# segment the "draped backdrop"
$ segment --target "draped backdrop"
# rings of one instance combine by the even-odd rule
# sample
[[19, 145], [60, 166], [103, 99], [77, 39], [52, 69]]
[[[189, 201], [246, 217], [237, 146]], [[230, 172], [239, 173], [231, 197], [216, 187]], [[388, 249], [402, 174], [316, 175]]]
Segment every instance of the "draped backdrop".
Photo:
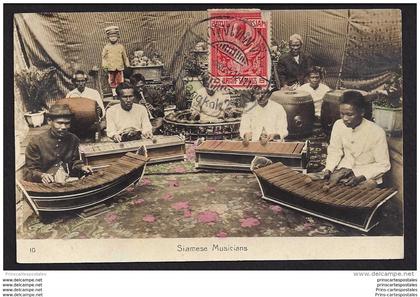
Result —
[[[182, 84], [184, 57], [194, 46], [196, 42], [207, 39], [207, 11], [162, 11], [158, 12], [44, 13], [30, 13], [14, 14], [14, 29], [15, 71], [33, 65], [43, 69], [54, 65], [57, 69], [56, 80], [57, 89], [52, 97], [61, 97], [71, 88], [70, 77], [75, 70], [80, 69], [88, 72], [92, 67], [101, 65], [101, 51], [107, 41], [104, 28], [110, 25], [119, 25], [121, 35], [120, 42], [125, 45], [128, 55], [131, 56], [135, 50], [142, 49], [149, 58], [155, 52], [159, 53], [167, 71], [178, 87]], [[304, 39], [304, 51], [311, 55], [316, 65], [324, 66], [327, 72], [326, 83], [333, 88], [339, 86], [371, 90], [381, 85], [389, 76], [390, 72], [401, 64], [401, 12], [395, 9], [361, 10], [341, 10], [271, 10], [271, 34], [273, 41], [279, 43], [283, 40], [287, 41], [290, 35], [298, 32]], [[49, 104], [55, 99], [50, 97]]]

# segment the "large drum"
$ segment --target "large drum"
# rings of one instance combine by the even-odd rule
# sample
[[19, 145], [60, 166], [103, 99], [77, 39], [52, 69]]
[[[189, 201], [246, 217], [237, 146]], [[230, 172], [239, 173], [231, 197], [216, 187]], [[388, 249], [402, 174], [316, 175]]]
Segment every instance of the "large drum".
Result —
[[367, 92], [361, 90], [349, 89], [336, 89], [338, 90], [333, 90], [326, 93], [323, 99], [321, 110], [321, 123], [323, 128], [326, 133], [331, 133], [332, 127], [336, 120], [340, 119], [339, 103], [342, 96], [346, 91], [357, 91], [361, 93], [364, 97], [366, 101], [366, 108], [365, 117], [371, 121], [372, 115], [372, 105], [371, 100]]
[[314, 116], [314, 105], [313, 100], [310, 94], [305, 91], [277, 91], [272, 93], [270, 99], [282, 105], [285, 110], [287, 114], [288, 128], [289, 136], [293, 137], [297, 137], [304, 136], [311, 134], [313, 130]]
[[97, 107], [98, 105], [96, 101], [87, 98], [79, 97], [70, 98], [60, 99], [56, 101], [56, 104], [68, 104], [70, 109], [74, 114], [71, 126], [71, 131], [78, 136], [84, 137], [88, 137], [92, 136], [96, 128], [95, 123], [98, 121], [99, 117], [97, 114]]

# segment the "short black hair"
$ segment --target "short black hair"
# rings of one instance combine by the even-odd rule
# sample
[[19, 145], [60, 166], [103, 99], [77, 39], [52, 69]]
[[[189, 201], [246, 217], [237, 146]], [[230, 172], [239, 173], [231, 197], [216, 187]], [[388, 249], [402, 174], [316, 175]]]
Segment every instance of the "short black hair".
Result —
[[141, 74], [139, 73], [135, 73], [137, 74], [133, 74], [130, 78], [130, 82], [132, 85], [136, 85], [139, 81], [141, 81], [145, 83], [146, 83], [145, 77]]
[[347, 104], [351, 105], [356, 108], [360, 111], [362, 112], [366, 110], [366, 102], [364, 97], [361, 92], [355, 91], [348, 91], [344, 92], [340, 100], [340, 104]]
[[318, 66], [314, 66], [310, 68], [309, 69], [307, 73], [308, 78], [310, 75], [310, 74], [314, 73], [319, 74], [320, 78], [322, 79], [324, 78], [324, 74], [325, 72], [323, 67]]
[[76, 75], [83, 75], [84, 78], [87, 82], [88, 78], [88, 77], [85, 72], [81, 70], [77, 70], [72, 76], [72, 79], [71, 79], [74, 84], [75, 78], [76, 80]]
[[122, 95], [120, 94], [123, 89], [133, 89], [134, 91], [134, 88], [132, 84], [127, 82], [122, 82], [124, 83], [120, 83], [116, 88], [116, 93], [119, 98]]

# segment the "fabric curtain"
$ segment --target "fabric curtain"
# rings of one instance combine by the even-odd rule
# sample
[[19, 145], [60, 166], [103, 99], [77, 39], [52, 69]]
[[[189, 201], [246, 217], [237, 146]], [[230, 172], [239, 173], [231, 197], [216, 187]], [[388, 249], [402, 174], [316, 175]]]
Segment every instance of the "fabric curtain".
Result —
[[[78, 69], [88, 72], [95, 66], [101, 66], [101, 51], [107, 41], [104, 28], [110, 25], [120, 26], [120, 42], [125, 45], [128, 55], [132, 56], [135, 50], [142, 49], [149, 58], [155, 51], [159, 53], [169, 75], [173, 78], [178, 91], [178, 97], [183, 97], [182, 88], [183, 67], [185, 56], [199, 40], [207, 40], [207, 11], [179, 11], [143, 12], [132, 12], [68, 13], [29, 13], [15, 14], [14, 23], [16, 31], [15, 46], [15, 58], [19, 57], [20, 65], [16, 65], [16, 72], [24, 63], [37, 66], [42, 69], [52, 66], [57, 68], [57, 90], [50, 99], [49, 104], [59, 97], [63, 97], [71, 88], [71, 74]], [[283, 40], [288, 41], [289, 36], [295, 33], [302, 35], [304, 42], [303, 50], [311, 55], [316, 65], [325, 66], [327, 73], [326, 82], [332, 89], [338, 85], [369, 90], [374, 89], [388, 78], [390, 71], [401, 64], [401, 15], [399, 10], [380, 9], [382, 10], [271, 10], [272, 29], [271, 36], [277, 42]], [[102, 85], [107, 86], [105, 75], [102, 75]], [[93, 87], [93, 80], [87, 84]]]

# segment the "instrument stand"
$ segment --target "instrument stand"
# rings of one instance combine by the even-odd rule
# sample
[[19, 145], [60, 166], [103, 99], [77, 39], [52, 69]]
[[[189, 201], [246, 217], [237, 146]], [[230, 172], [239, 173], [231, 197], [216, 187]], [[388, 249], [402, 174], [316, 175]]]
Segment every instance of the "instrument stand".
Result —
[[83, 209], [84, 210], [77, 214], [80, 218], [84, 219], [88, 219], [105, 213], [110, 211], [112, 209], [105, 204], [106, 203], [102, 203], [97, 205]]

